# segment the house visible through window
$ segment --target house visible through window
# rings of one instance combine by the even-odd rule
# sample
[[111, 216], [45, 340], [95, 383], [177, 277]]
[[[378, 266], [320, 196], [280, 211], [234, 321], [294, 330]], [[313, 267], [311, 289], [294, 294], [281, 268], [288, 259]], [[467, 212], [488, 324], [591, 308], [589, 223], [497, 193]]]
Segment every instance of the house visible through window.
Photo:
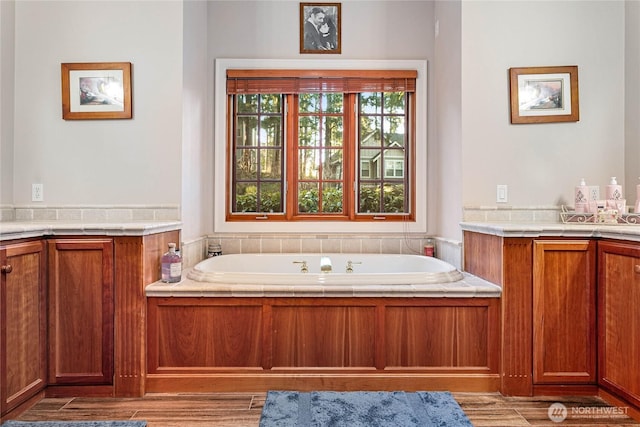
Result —
[[415, 94], [416, 70], [357, 71], [285, 70], [229, 70], [227, 74], [228, 114], [229, 118], [227, 220], [413, 220], [415, 207], [415, 136]]

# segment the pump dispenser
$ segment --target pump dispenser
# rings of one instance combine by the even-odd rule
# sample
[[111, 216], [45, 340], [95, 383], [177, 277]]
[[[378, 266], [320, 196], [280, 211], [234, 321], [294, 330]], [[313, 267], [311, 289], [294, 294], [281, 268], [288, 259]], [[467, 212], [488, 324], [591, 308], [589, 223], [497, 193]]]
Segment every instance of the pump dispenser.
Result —
[[611, 179], [609, 185], [607, 185], [606, 190], [606, 196], [607, 200], [618, 200], [622, 199], [622, 187], [617, 182], [616, 177], [611, 177]]
[[610, 183], [606, 187], [606, 205], [608, 209], [616, 210], [618, 214], [623, 214], [626, 209], [626, 201], [623, 197], [622, 186], [618, 184], [615, 177], [611, 177]]
[[578, 186], [575, 187], [575, 213], [586, 213], [589, 211], [588, 206], [588, 201], [589, 187], [587, 186], [584, 178], [582, 178]]

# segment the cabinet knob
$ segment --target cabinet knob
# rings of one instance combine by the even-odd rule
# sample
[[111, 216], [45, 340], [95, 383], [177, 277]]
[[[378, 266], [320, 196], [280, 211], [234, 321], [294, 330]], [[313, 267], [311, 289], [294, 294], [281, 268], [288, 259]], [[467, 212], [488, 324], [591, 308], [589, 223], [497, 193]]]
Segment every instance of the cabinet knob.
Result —
[[635, 273], [639, 273], [640, 275], [640, 264], [636, 264], [634, 268]]
[[0, 271], [5, 274], [11, 273], [13, 268], [11, 265], [4, 265], [0, 267]]

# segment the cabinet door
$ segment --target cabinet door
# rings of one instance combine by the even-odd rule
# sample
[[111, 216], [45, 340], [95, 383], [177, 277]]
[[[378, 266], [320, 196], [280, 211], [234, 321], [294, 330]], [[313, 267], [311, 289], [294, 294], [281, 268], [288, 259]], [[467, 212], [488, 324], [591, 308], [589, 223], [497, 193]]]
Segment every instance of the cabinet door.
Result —
[[598, 314], [599, 330], [599, 381], [600, 385], [640, 406], [640, 244], [629, 244], [606, 242], [600, 242], [599, 247], [599, 298]]
[[0, 348], [2, 374], [0, 378], [1, 409], [3, 414], [29, 399], [43, 389], [46, 384], [46, 297], [43, 277], [44, 257], [43, 245], [41, 241], [10, 245], [0, 248], [0, 263], [2, 270], [0, 281], [1, 287], [0, 291], [1, 307], [0, 323], [1, 327]]
[[56, 239], [48, 241], [49, 313], [49, 383], [58, 385], [71, 384], [86, 385], [113, 384], [114, 305], [113, 298], [113, 243], [111, 239]]
[[534, 354], [533, 378], [534, 384], [587, 384], [596, 382], [596, 301], [595, 297], [596, 285], [596, 242], [567, 240], [563, 241], [534, 241], [533, 313]]

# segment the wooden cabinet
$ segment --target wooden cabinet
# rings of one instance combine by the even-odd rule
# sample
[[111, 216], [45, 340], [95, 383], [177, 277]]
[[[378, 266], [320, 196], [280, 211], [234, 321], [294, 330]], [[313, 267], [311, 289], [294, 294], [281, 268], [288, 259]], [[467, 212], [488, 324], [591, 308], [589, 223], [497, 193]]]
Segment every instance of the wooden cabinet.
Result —
[[43, 243], [38, 240], [0, 246], [0, 264], [2, 268], [0, 280], [0, 326], [0, 360], [1, 372], [0, 381], [1, 411], [3, 415], [43, 390], [46, 384], [46, 290], [43, 278], [44, 258]]
[[290, 388], [305, 390], [324, 388], [351, 390], [381, 390], [445, 388], [452, 390], [497, 390], [499, 385], [499, 355], [500, 301], [496, 298], [429, 298], [329, 297], [325, 298], [179, 297], [157, 298], [148, 298], [147, 392], [224, 391], [249, 391]]
[[588, 240], [535, 240], [533, 247], [533, 384], [595, 384], [596, 380], [596, 242]]
[[596, 242], [586, 239], [546, 239], [542, 237], [506, 237], [478, 232], [464, 231], [464, 270], [502, 286], [501, 375], [501, 392], [506, 395], [525, 396], [537, 394], [596, 391], [596, 298]]
[[611, 392], [627, 400], [635, 405], [640, 407], [640, 243], [625, 243], [601, 241], [598, 248], [599, 275], [598, 286], [599, 369], [599, 385]]
[[100, 385], [113, 384], [114, 364], [114, 277], [113, 240], [108, 238], [53, 239], [48, 241], [49, 337], [49, 354], [48, 383], [54, 385]]

